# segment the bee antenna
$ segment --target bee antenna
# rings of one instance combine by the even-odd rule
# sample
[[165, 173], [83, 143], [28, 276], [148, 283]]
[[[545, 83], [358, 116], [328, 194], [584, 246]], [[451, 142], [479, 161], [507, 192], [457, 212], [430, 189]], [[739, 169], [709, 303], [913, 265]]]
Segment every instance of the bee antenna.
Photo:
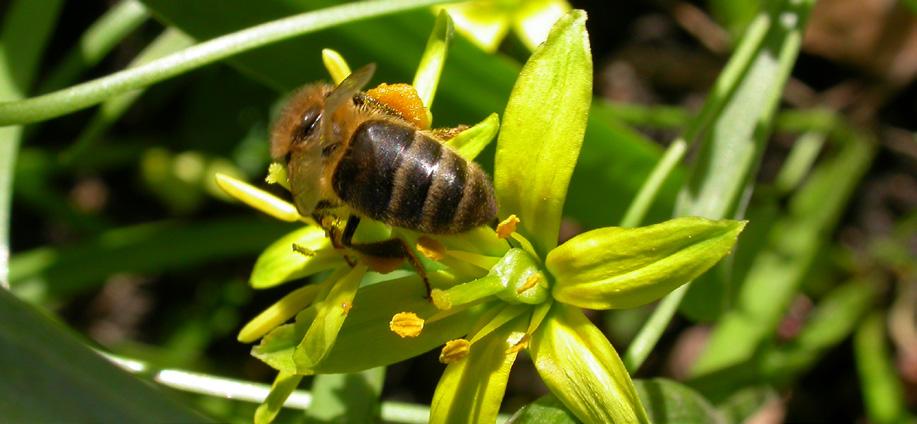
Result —
[[375, 63], [370, 63], [352, 73], [339, 84], [327, 97], [324, 103], [322, 114], [323, 118], [321, 124], [322, 135], [326, 140], [330, 136], [331, 128], [331, 121], [330, 117], [343, 105], [361, 91], [364, 86], [369, 82], [373, 75], [375, 70]]

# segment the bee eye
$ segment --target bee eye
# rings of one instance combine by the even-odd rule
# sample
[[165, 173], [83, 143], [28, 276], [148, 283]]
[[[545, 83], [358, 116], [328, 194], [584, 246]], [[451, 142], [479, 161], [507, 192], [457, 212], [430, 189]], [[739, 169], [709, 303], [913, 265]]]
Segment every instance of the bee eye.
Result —
[[321, 109], [317, 108], [307, 110], [303, 115], [302, 121], [297, 132], [297, 141], [303, 141], [312, 135], [317, 128], [318, 128], [321, 116]]

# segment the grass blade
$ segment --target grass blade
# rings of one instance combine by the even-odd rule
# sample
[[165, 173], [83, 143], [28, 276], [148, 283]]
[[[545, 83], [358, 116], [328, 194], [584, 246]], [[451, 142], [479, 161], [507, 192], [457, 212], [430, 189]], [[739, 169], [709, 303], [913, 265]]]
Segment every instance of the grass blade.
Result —
[[120, 93], [147, 86], [192, 70], [262, 46], [341, 24], [446, 2], [442, 0], [380, 0], [382, 1], [351, 3], [276, 20], [207, 41], [139, 67], [122, 71], [88, 82], [65, 89], [25, 100], [0, 102], [0, 125], [22, 124], [46, 120], [91, 106]]

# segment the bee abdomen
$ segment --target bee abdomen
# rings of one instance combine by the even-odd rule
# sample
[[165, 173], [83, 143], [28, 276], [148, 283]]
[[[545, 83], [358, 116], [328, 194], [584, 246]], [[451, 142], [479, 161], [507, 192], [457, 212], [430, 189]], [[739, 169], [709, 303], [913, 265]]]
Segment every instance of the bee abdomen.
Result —
[[428, 233], [440, 234], [462, 232], [491, 221], [497, 215], [492, 185], [483, 171], [434, 139], [410, 127], [385, 121], [366, 121], [355, 131], [349, 148], [340, 161], [334, 176], [334, 187], [338, 195], [360, 213], [389, 224]]

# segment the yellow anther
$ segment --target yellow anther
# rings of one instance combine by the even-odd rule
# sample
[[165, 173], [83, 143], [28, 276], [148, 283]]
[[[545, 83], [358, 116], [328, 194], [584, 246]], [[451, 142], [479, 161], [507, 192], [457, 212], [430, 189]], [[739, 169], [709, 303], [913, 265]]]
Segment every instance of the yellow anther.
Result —
[[535, 287], [541, 280], [541, 274], [536, 272], [528, 277], [522, 286], [515, 291], [520, 294], [531, 288]]
[[419, 252], [429, 259], [436, 261], [440, 261], [445, 256], [446, 250], [445, 246], [441, 242], [426, 236], [421, 236], [417, 241], [416, 247]]
[[511, 235], [512, 233], [516, 231], [517, 224], [521, 221], [519, 219], [516, 215], [512, 214], [497, 225], [496, 232], [499, 239], [505, 239]]
[[521, 332], [513, 333], [507, 341], [510, 346], [506, 351], [507, 354], [517, 353], [521, 350], [526, 348], [529, 344], [530, 336], [526, 333]]
[[439, 357], [439, 361], [444, 364], [450, 364], [464, 359], [469, 353], [471, 344], [468, 340], [462, 339], [456, 339], [447, 341], [441, 352]]
[[347, 315], [350, 311], [352, 308], [352, 304], [349, 302], [345, 302], [341, 304], [342, 314], [343, 315]]
[[390, 330], [401, 337], [401, 338], [416, 337], [421, 334], [425, 321], [412, 312], [399, 312], [393, 316], [390, 322]]
[[443, 310], [448, 310], [452, 308], [452, 303], [449, 299], [446, 291], [438, 289], [433, 289], [431, 293], [431, 297], [434, 304], [438, 309]]
[[270, 184], [278, 184], [285, 188], [289, 190], [289, 185], [288, 176], [286, 168], [281, 163], [274, 162], [269, 165], [268, 174], [265, 179], [266, 182]]
[[292, 250], [295, 252], [307, 257], [311, 257], [315, 255], [316, 253], [315, 251], [293, 242], [292, 246]]

